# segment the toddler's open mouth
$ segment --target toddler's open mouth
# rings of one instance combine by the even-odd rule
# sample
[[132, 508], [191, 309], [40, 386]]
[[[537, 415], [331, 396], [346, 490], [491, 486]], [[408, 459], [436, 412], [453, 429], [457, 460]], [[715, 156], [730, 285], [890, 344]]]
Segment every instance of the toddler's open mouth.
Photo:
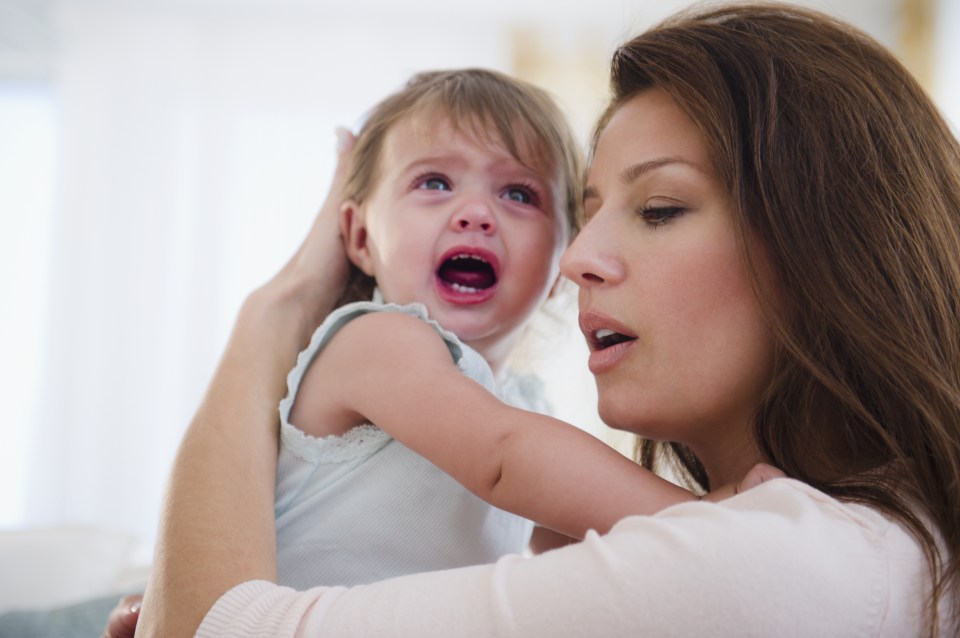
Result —
[[459, 304], [471, 304], [480, 303], [492, 297], [497, 288], [500, 277], [500, 269], [498, 257], [489, 250], [477, 247], [459, 246], [447, 251], [442, 257], [436, 270], [436, 278], [441, 296], [452, 303]]
[[459, 253], [444, 260], [437, 271], [438, 278], [446, 285], [458, 292], [467, 293], [473, 293], [490, 288], [497, 283], [497, 275], [492, 265], [482, 257], [476, 254]]

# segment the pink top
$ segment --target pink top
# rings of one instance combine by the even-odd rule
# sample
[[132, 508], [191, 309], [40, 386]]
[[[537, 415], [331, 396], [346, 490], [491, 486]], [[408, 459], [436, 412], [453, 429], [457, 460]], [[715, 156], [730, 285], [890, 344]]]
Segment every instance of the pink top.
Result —
[[[921, 548], [905, 529], [866, 506], [841, 503], [798, 481], [778, 478], [720, 503], [696, 502], [677, 505], [652, 516], [627, 517], [603, 537], [591, 532], [582, 543], [529, 558], [508, 555], [494, 564], [400, 577], [356, 588], [320, 587], [301, 592], [262, 581], [245, 582], [226, 593], [207, 614], [197, 636], [367, 636], [562, 637], [639, 635], [662, 636], [860, 636], [900, 638], [922, 635], [923, 605], [930, 588]], [[941, 619], [945, 636], [947, 605], [943, 601]]]

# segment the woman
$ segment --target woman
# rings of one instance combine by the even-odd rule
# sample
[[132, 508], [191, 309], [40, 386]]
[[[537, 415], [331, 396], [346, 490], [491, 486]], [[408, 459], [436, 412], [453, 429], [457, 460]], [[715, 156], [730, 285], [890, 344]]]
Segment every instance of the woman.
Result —
[[960, 148], [929, 100], [900, 64], [867, 36], [824, 16], [786, 6], [737, 6], [681, 15], [625, 44], [613, 59], [613, 100], [598, 124], [585, 196], [588, 223], [562, 260], [562, 270], [580, 286], [581, 317], [604, 420], [647, 439], [639, 452], [643, 463], [670, 462], [706, 491], [737, 485], [753, 465], [766, 460], [791, 478], [772, 480], [719, 503], [684, 503], [653, 516], [624, 518], [609, 534], [530, 559], [507, 557], [496, 564], [400, 578], [356, 589], [322, 588], [299, 594], [268, 583], [275, 578], [272, 505], [276, 449], [275, 409], [289, 362], [329, 307], [344, 263], [324, 215], [291, 264], [246, 302], [220, 368], [181, 449], [171, 485], [141, 628], [148, 635], [200, 635], [735, 635], [858, 636], [957, 635], [960, 574]]

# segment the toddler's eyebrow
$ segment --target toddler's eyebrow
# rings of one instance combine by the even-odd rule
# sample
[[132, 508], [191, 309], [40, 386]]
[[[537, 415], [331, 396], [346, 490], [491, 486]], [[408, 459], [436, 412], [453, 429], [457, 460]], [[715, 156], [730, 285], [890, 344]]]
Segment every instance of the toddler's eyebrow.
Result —
[[419, 156], [412, 159], [408, 162], [402, 165], [402, 170], [407, 171], [418, 169], [424, 166], [443, 167], [455, 167], [464, 163], [460, 159], [453, 155], [439, 155]]

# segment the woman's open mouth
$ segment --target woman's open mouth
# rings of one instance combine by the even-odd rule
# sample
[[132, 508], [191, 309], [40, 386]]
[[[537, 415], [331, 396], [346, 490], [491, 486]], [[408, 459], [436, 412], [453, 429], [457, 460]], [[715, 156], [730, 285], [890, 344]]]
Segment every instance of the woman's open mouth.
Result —
[[608, 348], [621, 343], [633, 340], [636, 337], [630, 337], [624, 334], [616, 332], [610, 329], [604, 328], [595, 331], [587, 337], [591, 345], [591, 349], [600, 350]]
[[588, 366], [592, 373], [596, 375], [612, 369], [623, 359], [637, 342], [637, 337], [629, 333], [628, 328], [619, 325], [610, 318], [595, 312], [585, 312], [580, 315], [580, 328], [586, 338], [590, 352]]

